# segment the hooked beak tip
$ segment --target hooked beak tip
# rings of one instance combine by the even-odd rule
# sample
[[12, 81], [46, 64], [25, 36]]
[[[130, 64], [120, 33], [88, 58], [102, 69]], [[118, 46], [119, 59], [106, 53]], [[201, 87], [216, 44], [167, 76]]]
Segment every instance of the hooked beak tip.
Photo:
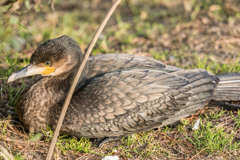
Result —
[[8, 78], [7, 83], [8, 85], [9, 83], [14, 81], [15, 79], [15, 74], [14, 73]]

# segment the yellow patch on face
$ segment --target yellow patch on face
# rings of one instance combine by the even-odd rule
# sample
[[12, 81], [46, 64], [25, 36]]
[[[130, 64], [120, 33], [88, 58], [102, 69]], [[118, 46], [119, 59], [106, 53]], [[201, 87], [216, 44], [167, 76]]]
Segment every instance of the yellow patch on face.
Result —
[[45, 66], [44, 69], [45, 67], [44, 71], [41, 72], [41, 74], [46, 75], [50, 74], [56, 70], [54, 69], [56, 68], [52, 67]]

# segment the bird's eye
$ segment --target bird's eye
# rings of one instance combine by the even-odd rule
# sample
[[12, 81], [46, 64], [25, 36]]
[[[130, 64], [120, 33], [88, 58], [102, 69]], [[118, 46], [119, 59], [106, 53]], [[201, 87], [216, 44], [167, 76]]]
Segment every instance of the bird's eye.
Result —
[[44, 64], [44, 66], [50, 66], [51, 64], [51, 62], [50, 61], [46, 61]]

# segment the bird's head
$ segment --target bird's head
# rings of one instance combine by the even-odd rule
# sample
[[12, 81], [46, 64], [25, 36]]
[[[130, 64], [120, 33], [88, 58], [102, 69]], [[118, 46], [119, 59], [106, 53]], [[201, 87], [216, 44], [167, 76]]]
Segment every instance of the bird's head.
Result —
[[10, 77], [8, 79], [8, 83], [24, 77], [41, 74], [43, 76], [57, 76], [70, 71], [71, 70], [77, 65], [79, 64], [83, 57], [83, 55], [80, 48], [76, 42], [71, 38], [67, 36], [63, 36], [58, 38], [49, 40], [45, 42], [36, 49], [32, 55], [30, 60], [30, 64], [28, 65], [24, 68], [16, 72], [12, 73]]

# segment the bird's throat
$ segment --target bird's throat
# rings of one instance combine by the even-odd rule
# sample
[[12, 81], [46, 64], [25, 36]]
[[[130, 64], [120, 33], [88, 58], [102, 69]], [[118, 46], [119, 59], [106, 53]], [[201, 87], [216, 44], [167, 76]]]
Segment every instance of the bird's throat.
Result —
[[57, 76], [46, 76], [42, 77], [31, 86], [25, 89], [25, 90], [20, 97], [17, 104], [17, 114], [20, 120], [29, 130], [33, 128], [34, 131], [39, 131], [44, 130], [51, 124], [50, 119], [50, 114], [54, 114], [55, 113], [50, 113], [51, 108], [57, 106], [60, 101], [64, 101], [69, 89], [73, 79], [76, 71], [74, 70], [69, 73], [67, 73]]

